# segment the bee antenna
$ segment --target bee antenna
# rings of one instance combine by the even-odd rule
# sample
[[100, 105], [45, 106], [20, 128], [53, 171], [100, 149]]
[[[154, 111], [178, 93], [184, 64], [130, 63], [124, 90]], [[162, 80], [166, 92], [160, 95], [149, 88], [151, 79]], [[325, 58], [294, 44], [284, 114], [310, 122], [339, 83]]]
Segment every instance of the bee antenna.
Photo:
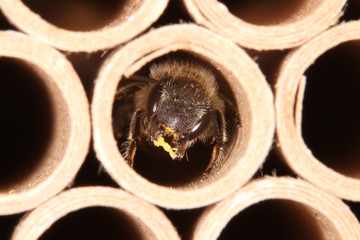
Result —
[[133, 75], [128, 78], [129, 79], [135, 81], [149, 83], [160, 84], [160, 82], [149, 77], [141, 76], [137, 75]]

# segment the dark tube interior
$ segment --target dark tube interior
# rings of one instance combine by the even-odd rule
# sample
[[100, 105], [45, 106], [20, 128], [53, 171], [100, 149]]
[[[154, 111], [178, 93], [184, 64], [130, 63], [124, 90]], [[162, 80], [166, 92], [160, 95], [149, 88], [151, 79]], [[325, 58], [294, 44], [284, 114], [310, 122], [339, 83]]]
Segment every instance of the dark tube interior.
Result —
[[360, 41], [355, 41], [342, 44], [334, 48], [329, 50], [317, 59], [315, 63], [307, 70], [305, 74], [307, 78], [304, 100], [302, 122], [302, 134], [305, 142], [315, 156], [323, 163], [334, 170], [346, 175], [353, 177], [360, 178], [360, 93]]
[[[126, 5], [131, 5], [131, 1], [125, 0], [117, 1], [119, 0], [108, 0], [104, 1], [98, 0], [55, 0], [51, 1], [43, 0], [23, 0], [24, 3], [34, 12], [38, 14], [47, 21], [61, 28], [76, 31], [87, 31], [99, 29], [111, 23], [124, 11], [128, 11], [138, 6], [133, 3], [131, 7]], [[127, 7], [130, 9], [125, 9]]]
[[[176, 187], [182, 187], [207, 177], [203, 175], [210, 160], [214, 144], [211, 144], [211, 137], [205, 142], [197, 142], [187, 150], [187, 153], [182, 160], [172, 160], [168, 153], [160, 147], [156, 147], [146, 141], [138, 142], [134, 163], [134, 170], [150, 181], [162, 185]], [[113, 113], [113, 124], [114, 134], [118, 141], [119, 150], [123, 152], [124, 148], [122, 145], [125, 142], [128, 135], [130, 121], [134, 111], [134, 99], [132, 99], [134, 92], [128, 91], [129, 98], [114, 102]], [[219, 93], [227, 97], [234, 104], [234, 108], [236, 108], [235, 98], [230, 86], [222, 74], [211, 65], [202, 59], [187, 52], [180, 51], [163, 56], [153, 61], [145, 66], [134, 75], [149, 76], [149, 67], [154, 63], [158, 63], [168, 59], [182, 59], [186, 61], [198, 61], [209, 67], [215, 75], [219, 84]], [[234, 116], [231, 111], [227, 108], [225, 115], [227, 126], [227, 131], [229, 140], [226, 144], [226, 155], [231, 149], [231, 145], [236, 137], [237, 131], [234, 125]], [[124, 85], [120, 85], [120, 87], [128, 84], [130, 80], [123, 80]]]
[[344, 12], [339, 21], [340, 22], [345, 22], [353, 20], [359, 20], [360, 18], [360, 1], [358, 0], [348, 0], [344, 8]]
[[300, 11], [307, 1], [305, 0], [237, 0], [239, 1], [231, 0], [218, 0], [223, 3], [224, 3], [232, 14], [246, 22], [257, 25], [264, 25], [264, 26], [280, 24], [282, 23], [291, 21]]
[[49, 239], [53, 240], [62, 239], [123, 239], [145, 239], [138, 227], [130, 216], [116, 209], [103, 207], [89, 207], [68, 214], [54, 223], [40, 238], [41, 240]]
[[0, 168], [0, 191], [5, 191], [26, 178], [40, 163], [49, 143], [52, 133], [53, 116], [49, 93], [43, 81], [33, 72], [29, 66], [22, 62], [11, 58], [0, 58], [0, 70], [1, 82], [0, 107], [1, 111], [0, 126], [0, 135], [2, 139], [1, 149]]
[[299, 203], [287, 200], [267, 200], [251, 206], [245, 209], [232, 218], [220, 235], [219, 239], [242, 239], [261, 240], [265, 239], [288, 240], [302, 240], [306, 239], [319, 240], [323, 239], [321, 230], [316, 220], [315, 214], [310, 212], [305, 206]]

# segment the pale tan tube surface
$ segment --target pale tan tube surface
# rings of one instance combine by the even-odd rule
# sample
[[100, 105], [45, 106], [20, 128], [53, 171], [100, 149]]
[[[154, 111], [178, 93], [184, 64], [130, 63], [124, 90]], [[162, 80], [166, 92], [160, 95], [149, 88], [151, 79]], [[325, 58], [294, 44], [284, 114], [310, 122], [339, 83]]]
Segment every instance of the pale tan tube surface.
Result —
[[[61, 50], [78, 52], [80, 51], [93, 52], [98, 50], [107, 49], [128, 41], [146, 29], [161, 15], [167, 4], [168, 0], [159, 0], [151, 1], [147, 0], [131, 1], [126, 1], [122, 3], [116, 17], [108, 24], [98, 29], [89, 31], [75, 31], [64, 29], [53, 24], [44, 19], [36, 12], [34, 12], [20, 0], [1, 0], [0, 7], [6, 17], [19, 29]], [[79, 14], [75, 14], [72, 21], [80, 21], [82, 11], [91, 6], [79, 7]], [[96, 20], [96, 12], [101, 10], [94, 10], [94, 17]], [[63, 13], [65, 17], [68, 13]], [[68, 22], [68, 19], [63, 20]]]
[[[323, 189], [339, 197], [356, 201], [360, 201], [360, 181], [358, 177], [344, 174], [337, 171], [324, 164], [313, 155], [311, 151], [305, 143], [301, 135], [301, 119], [302, 103], [305, 80], [305, 72], [321, 55], [342, 43], [359, 40], [360, 32], [360, 22], [350, 22], [335, 27], [325, 32], [308, 43], [290, 53], [283, 62], [280, 70], [276, 85], [276, 97], [275, 106], [276, 112], [278, 145], [287, 163], [296, 173]], [[347, 166], [350, 170], [359, 172], [356, 157], [353, 162], [354, 166]], [[341, 156], [338, 157], [339, 164], [341, 164]], [[307, 81], [314, 81], [317, 79], [307, 79]], [[347, 79], [339, 79], [339, 81], [344, 81]], [[350, 117], [350, 114], [342, 117]]]
[[244, 47], [259, 50], [284, 49], [299, 46], [322, 31], [335, 24], [342, 13], [342, 9], [346, 1], [342, 0], [326, 1], [308, 0], [286, 1], [246, 1], [247, 5], [237, 1], [233, 1], [226, 6], [221, 1], [213, 0], [183, 0], [186, 6], [193, 19], [199, 24], [207, 27], [223, 35]]
[[[191, 239], [217, 239], [231, 219], [251, 207], [255, 208], [257, 205], [269, 200], [279, 200], [279, 204], [284, 203], [289, 204], [293, 204], [292, 208], [299, 210], [298, 213], [303, 216], [307, 212], [307, 216], [304, 220], [306, 225], [312, 226], [311, 230], [306, 228], [301, 228], [302, 223], [294, 227], [295, 230], [302, 234], [312, 230], [315, 234], [305, 239], [315, 239], [354, 240], [360, 238], [360, 226], [358, 220], [344, 203], [339, 199], [318, 189], [311, 184], [302, 180], [285, 177], [280, 178], [266, 177], [264, 179], [254, 180], [227, 198], [213, 206], [205, 210], [198, 220]], [[251, 226], [258, 231], [263, 231], [262, 226]], [[271, 233], [277, 232], [275, 228], [270, 230], [268, 237], [272, 237]], [[288, 217], [300, 220], [300, 216], [292, 215]], [[278, 223], [278, 216], [274, 215], [272, 220]], [[241, 239], [241, 232], [240, 234], [237, 238]], [[280, 233], [283, 230], [279, 229]], [[282, 206], [276, 205], [280, 208]]]
[[[137, 198], [122, 190], [106, 187], [85, 187], [81, 188], [75, 188], [64, 192], [35, 209], [23, 218], [17, 226], [13, 234], [12, 239], [37, 239], [44, 234], [56, 222], [70, 213], [78, 211], [85, 208], [96, 207], [104, 207], [113, 209], [114, 212], [118, 211], [127, 215], [135, 225], [138, 232], [133, 234], [136, 236], [141, 235], [141, 239], [180, 239], [174, 227], [164, 214], [156, 207]], [[93, 219], [93, 221], [99, 221], [99, 219]]]
[[[26, 169], [26, 177], [19, 177], [18, 181], [14, 181], [8, 184], [1, 182], [0, 195], [0, 214], [10, 214], [17, 213], [34, 208], [44, 201], [58, 193], [74, 180], [73, 179], [84, 160], [88, 150], [90, 139], [90, 125], [89, 108], [85, 93], [79, 78], [71, 65], [65, 57], [57, 51], [30, 37], [23, 34], [10, 31], [6, 31], [0, 32], [0, 53], [1, 57], [26, 64], [33, 72], [43, 84], [50, 98], [49, 103], [52, 113], [51, 136], [48, 140], [47, 149], [44, 150], [44, 155], [39, 159], [36, 167], [31, 169]], [[15, 95], [15, 99], [7, 99], [9, 105], [12, 106], [12, 102], [17, 102], [16, 97], [20, 98], [23, 96], [16, 96], [16, 89], [13, 95]], [[19, 163], [19, 168], [29, 160], [27, 156], [23, 158], [22, 163]], [[20, 135], [18, 137], [18, 145], [27, 144], [20, 142], [25, 139]], [[23, 122], [32, 117], [33, 116], [21, 116]], [[8, 79], [4, 76], [3, 82], [10, 81], [16, 81], [16, 79]], [[12, 155], [8, 156], [2, 156], [11, 159]], [[19, 149], [16, 151], [23, 151], [23, 149]], [[17, 132], [15, 128], [13, 133]]]
[[[219, 201], [248, 181], [263, 162], [271, 145], [274, 129], [273, 100], [271, 91], [258, 67], [245, 52], [233, 43], [201, 27], [190, 24], [182, 24], [169, 26], [154, 30], [131, 42], [115, 52], [104, 64], [96, 81], [92, 107], [94, 144], [97, 155], [107, 171], [117, 183], [125, 189], [150, 202], [168, 208], [183, 209], [204, 206]], [[232, 149], [230, 149], [223, 165], [212, 171], [210, 175], [206, 177], [200, 174], [198, 178], [190, 183], [180, 186], [165, 186], [151, 182], [133, 170], [124, 160], [118, 149], [112, 126], [112, 109], [115, 93], [121, 77], [129, 77], [145, 65], [158, 57], [181, 50], [188, 52], [202, 59], [215, 67], [224, 77], [230, 86], [239, 109], [242, 125], [236, 134]], [[162, 172], [168, 169], [161, 169]]]

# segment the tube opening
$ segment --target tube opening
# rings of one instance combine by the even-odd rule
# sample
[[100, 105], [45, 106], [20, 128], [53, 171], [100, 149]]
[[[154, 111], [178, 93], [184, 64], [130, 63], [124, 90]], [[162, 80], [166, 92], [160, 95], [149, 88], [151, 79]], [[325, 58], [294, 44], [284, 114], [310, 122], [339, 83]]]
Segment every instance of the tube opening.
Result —
[[243, 0], [239, 1], [223, 0], [218, 0], [226, 5], [230, 12], [237, 17], [251, 24], [267, 26], [288, 23], [292, 22], [301, 17], [307, 14], [315, 8], [318, 4], [311, 0], [274, 0]]
[[10, 188], [25, 180], [43, 163], [43, 159], [50, 145], [50, 141], [53, 136], [54, 119], [49, 92], [43, 80], [36, 74], [32, 70], [27, 64], [18, 60], [10, 58], [0, 58], [0, 73], [2, 77], [0, 99], [2, 114], [0, 119], [0, 129], [2, 140], [1, 152], [0, 183], [0, 191]]
[[[239, 131], [235, 119], [240, 117], [235, 113], [238, 109], [234, 94], [229, 83], [222, 73], [214, 66], [204, 59], [191, 53], [183, 51], [179, 51], [162, 56], [153, 60], [133, 75], [140, 76], [149, 76], [149, 69], [154, 63], [158, 64], [172, 60], [181, 60], [185, 62], [194, 62], [202, 65], [209, 69], [215, 76], [216, 81], [219, 86], [219, 90], [213, 89], [206, 89], [215, 91], [215, 95], [227, 100], [220, 101], [226, 101], [230, 104], [225, 104], [225, 111], [222, 111], [225, 117], [226, 127], [226, 133], [228, 136], [228, 140], [225, 144], [224, 158], [214, 168], [207, 176], [204, 174], [212, 156], [213, 148], [215, 144], [211, 142], [216, 133], [211, 133], [211, 135], [202, 141], [196, 141], [195, 144], [189, 147], [181, 160], [173, 160], [170, 155], [171, 149], [168, 153], [165, 149], [165, 143], [156, 148], [152, 141], [143, 140], [147, 132], [142, 132], [142, 140], [137, 142], [137, 147], [134, 162], [134, 170], [145, 178], [152, 182], [162, 185], [174, 187], [183, 187], [188, 186], [196, 182], [202, 182], [222, 167], [231, 151]], [[148, 106], [142, 106], [140, 98], [136, 98], [136, 92], [138, 89], [135, 88], [127, 92], [132, 99], [115, 100], [113, 108], [113, 126], [115, 138], [118, 138], [118, 146], [123, 155], [128, 153], [124, 144], [128, 136], [131, 119], [135, 112], [134, 103], [137, 102], [137, 108], [142, 107], [146, 109]], [[131, 80], [121, 79], [118, 89], [123, 89]], [[155, 101], [155, 98], [145, 94], [146, 91], [141, 90], [144, 94], [145, 102]], [[187, 112], [188, 116], [196, 114], [196, 107]], [[203, 129], [210, 129], [213, 123], [210, 117], [209, 124]], [[140, 119], [142, 123], [148, 124], [150, 123]], [[179, 94], [181, 89], [174, 89]], [[146, 84], [142, 89], [148, 88]], [[211, 104], [218, 104], [213, 102], [211, 100]], [[151, 140], [151, 134], [148, 135]]]
[[292, 240], [312, 239], [325, 240], [328, 235], [329, 237], [329, 229], [334, 230], [335, 228], [328, 223], [323, 221], [319, 214], [307, 206], [294, 201], [284, 200], [267, 200], [253, 205], [243, 210], [233, 217], [222, 231], [219, 239], [231, 239], [237, 236], [242, 239], [250, 239], [254, 240], [261, 239], [274, 239], [281, 240], [294, 239]]
[[360, 178], [360, 151], [359, 147], [360, 143], [360, 110], [359, 106], [360, 98], [359, 92], [360, 86], [359, 75], [360, 77], [360, 70], [359, 66], [360, 62], [360, 41], [352, 41], [341, 44], [329, 50], [319, 57], [316, 61], [305, 73], [307, 81], [304, 95], [302, 117], [302, 135], [305, 142], [315, 157], [321, 161], [322, 163], [338, 172], [354, 178]]
[[120, 1], [114, 0], [107, 0], [106, 2], [98, 0], [69, 0], [57, 1], [35, 0], [23, 0], [24, 3], [34, 12], [50, 23], [60, 28], [75, 31], [88, 31], [100, 29], [106, 26], [120, 23], [125, 20], [131, 15], [133, 11], [137, 9], [141, 3], [141, 0], [137, 1], [125, 0]]
[[147, 230], [145, 236], [145, 226], [137, 219], [124, 212], [113, 208], [103, 207], [88, 207], [68, 214], [54, 223], [46, 232], [44, 232], [40, 239], [119, 239], [151, 239], [151, 231]]

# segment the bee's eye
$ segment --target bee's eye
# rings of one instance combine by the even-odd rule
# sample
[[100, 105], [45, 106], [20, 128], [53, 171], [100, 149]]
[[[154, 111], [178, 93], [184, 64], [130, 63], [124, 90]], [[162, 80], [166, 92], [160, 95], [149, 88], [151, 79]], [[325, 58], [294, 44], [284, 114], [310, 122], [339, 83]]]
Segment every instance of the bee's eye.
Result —
[[189, 140], [195, 139], [196, 138], [202, 134], [207, 128], [210, 122], [210, 112], [207, 112], [193, 128], [190, 133], [189, 138]]
[[147, 104], [147, 113], [149, 117], [155, 112], [156, 112], [161, 95], [161, 91], [162, 87], [160, 84], [156, 84], [152, 89], [149, 95], [149, 96]]

